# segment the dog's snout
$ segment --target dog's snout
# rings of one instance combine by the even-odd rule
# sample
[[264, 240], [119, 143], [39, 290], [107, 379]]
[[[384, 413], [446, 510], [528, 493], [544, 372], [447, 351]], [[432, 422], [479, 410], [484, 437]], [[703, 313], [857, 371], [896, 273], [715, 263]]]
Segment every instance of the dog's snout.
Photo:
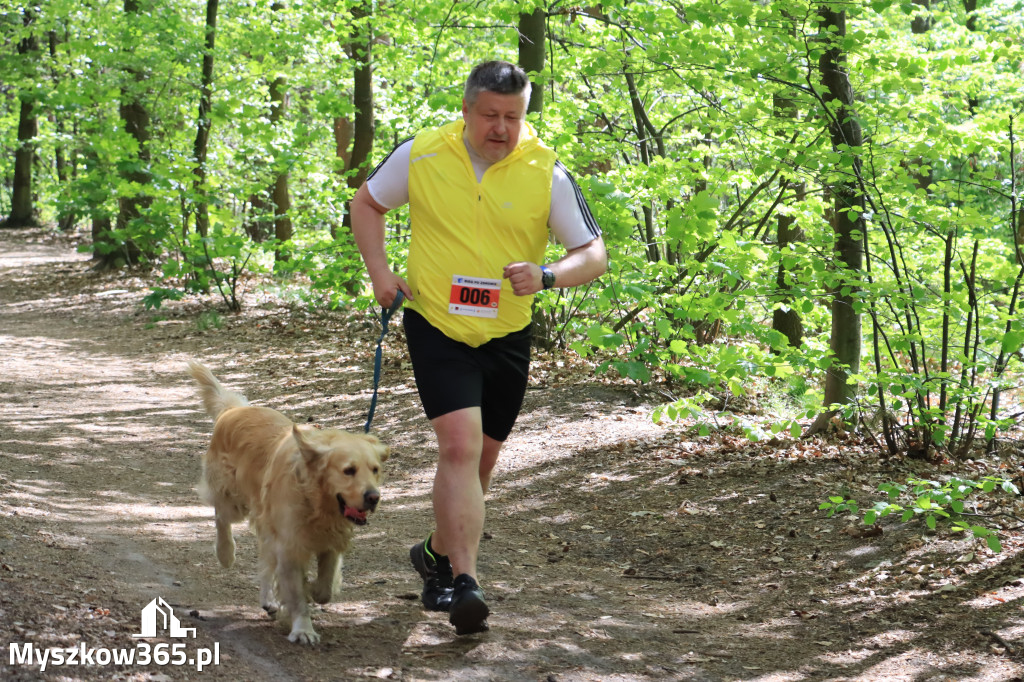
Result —
[[364, 493], [364, 502], [367, 509], [371, 510], [375, 510], [376, 507], [380, 500], [380, 495], [379, 491], [374, 489], [375, 490], [369, 490]]

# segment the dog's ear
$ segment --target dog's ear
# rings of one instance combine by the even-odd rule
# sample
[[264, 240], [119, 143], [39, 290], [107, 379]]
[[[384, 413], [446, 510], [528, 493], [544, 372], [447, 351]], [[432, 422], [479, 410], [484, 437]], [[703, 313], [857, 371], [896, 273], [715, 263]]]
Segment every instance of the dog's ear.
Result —
[[361, 434], [360, 437], [372, 444], [374, 446], [374, 450], [381, 462], [387, 461], [391, 452], [390, 447], [380, 442], [378, 438], [374, 435], [368, 434]]
[[297, 443], [300, 451], [307, 464], [312, 464], [324, 454], [319, 448], [317, 444], [308, 439], [299, 425], [293, 423], [293, 436]]

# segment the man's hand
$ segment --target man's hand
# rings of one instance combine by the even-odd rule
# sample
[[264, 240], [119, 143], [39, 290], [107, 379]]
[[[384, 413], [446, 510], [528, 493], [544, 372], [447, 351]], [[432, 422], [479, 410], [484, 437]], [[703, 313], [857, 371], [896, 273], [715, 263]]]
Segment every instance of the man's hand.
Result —
[[[598, 237], [589, 242], [570, 250], [560, 259], [547, 265], [554, 275], [556, 288], [565, 288], [579, 286], [600, 277], [607, 270], [607, 254], [602, 238]], [[504, 267], [503, 277], [510, 280], [515, 295], [523, 296], [533, 294], [543, 290], [542, 270], [540, 265], [530, 262], [513, 262]]]
[[529, 262], [514, 262], [505, 266], [503, 272], [503, 278], [509, 279], [515, 295], [522, 296], [533, 294], [542, 290], [542, 272], [539, 265]]
[[399, 289], [400, 289], [408, 300], [414, 300], [409, 286], [403, 278], [388, 270], [377, 274], [371, 278], [375, 300], [385, 309], [389, 309], [393, 303]]

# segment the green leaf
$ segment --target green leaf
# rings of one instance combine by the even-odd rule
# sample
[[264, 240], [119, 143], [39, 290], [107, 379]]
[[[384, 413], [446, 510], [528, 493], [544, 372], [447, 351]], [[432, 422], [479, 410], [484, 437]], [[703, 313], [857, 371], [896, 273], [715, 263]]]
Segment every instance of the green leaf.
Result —
[[1008, 354], [1015, 353], [1024, 346], [1024, 330], [1015, 330], [1011, 329], [1006, 332], [1002, 338], [1001, 347], [1003, 353]]
[[1001, 544], [996, 534], [994, 533], [987, 537], [987, 545], [993, 552], [1000, 553], [1002, 550]]

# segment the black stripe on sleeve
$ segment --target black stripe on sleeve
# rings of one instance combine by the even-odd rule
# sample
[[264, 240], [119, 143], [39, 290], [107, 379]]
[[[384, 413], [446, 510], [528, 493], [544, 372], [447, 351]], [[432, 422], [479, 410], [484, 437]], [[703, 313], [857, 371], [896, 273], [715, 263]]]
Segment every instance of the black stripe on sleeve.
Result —
[[399, 147], [414, 140], [414, 136], [410, 136], [402, 141], [392, 149], [367, 177], [367, 181], [373, 177], [376, 173], [390, 158]]
[[561, 161], [556, 161], [556, 166], [563, 172], [569, 180], [576, 196], [577, 203], [584, 220], [586, 226], [591, 235], [596, 238], [602, 235], [601, 230], [588, 205], [580, 189], [575, 180]]

